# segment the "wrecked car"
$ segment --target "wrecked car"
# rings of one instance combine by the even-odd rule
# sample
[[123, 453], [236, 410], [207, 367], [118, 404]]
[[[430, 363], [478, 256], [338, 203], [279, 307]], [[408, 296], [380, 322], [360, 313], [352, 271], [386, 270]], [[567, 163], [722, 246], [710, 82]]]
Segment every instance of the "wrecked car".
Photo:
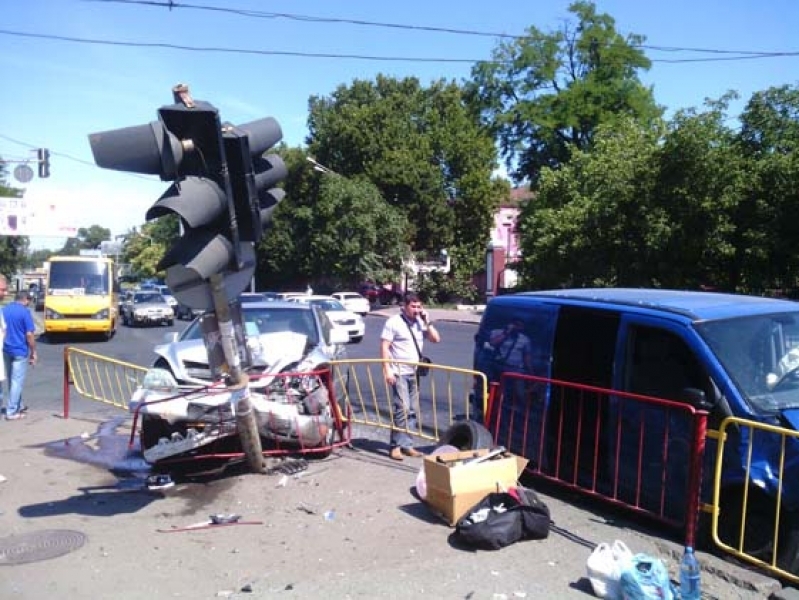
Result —
[[[330, 361], [344, 359], [346, 355], [345, 344], [350, 340], [346, 330], [333, 326], [324, 312], [312, 306], [274, 301], [242, 304], [242, 320], [250, 362], [250, 397], [264, 449], [279, 448], [328, 452], [336, 432], [334, 396], [347, 382], [331, 380]], [[141, 447], [145, 460], [152, 465], [191, 461], [201, 458], [222, 463], [240, 458], [241, 449], [229, 392], [221, 381], [214, 383], [213, 371], [203, 340], [202, 323], [204, 316], [198, 317], [177, 339], [154, 349], [159, 356], [130, 401], [130, 410], [134, 413], [140, 432]]]

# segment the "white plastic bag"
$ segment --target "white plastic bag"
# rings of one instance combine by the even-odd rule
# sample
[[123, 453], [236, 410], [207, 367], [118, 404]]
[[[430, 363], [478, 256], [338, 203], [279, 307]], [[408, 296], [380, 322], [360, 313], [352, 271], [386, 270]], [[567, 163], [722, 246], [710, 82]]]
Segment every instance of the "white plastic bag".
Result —
[[595, 595], [600, 598], [605, 598], [609, 600], [621, 600], [621, 594], [619, 583], [621, 573], [631, 562], [633, 555], [625, 543], [619, 540], [615, 540], [612, 545], [604, 542], [597, 545], [587, 560], [586, 565], [588, 577]]

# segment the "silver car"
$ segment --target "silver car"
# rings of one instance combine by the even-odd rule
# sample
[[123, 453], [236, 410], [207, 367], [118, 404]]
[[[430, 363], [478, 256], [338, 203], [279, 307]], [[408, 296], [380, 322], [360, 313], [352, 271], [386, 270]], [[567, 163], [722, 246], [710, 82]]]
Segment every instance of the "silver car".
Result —
[[[324, 311], [314, 306], [280, 301], [242, 303], [242, 316], [252, 363], [251, 375], [262, 373], [277, 373], [288, 370], [297, 371], [310, 371], [325, 365], [332, 360], [344, 359], [346, 355], [345, 344], [350, 341], [347, 331], [334, 326]], [[201, 322], [202, 317], [197, 317], [180, 335], [174, 334], [171, 342], [156, 346], [155, 351], [158, 357], [152, 366], [170, 371], [179, 384], [207, 385], [212, 381], [212, 376], [202, 335]], [[254, 379], [250, 387], [266, 386], [269, 382], [268, 378]]]
[[[311, 449], [324, 456], [330, 452], [335, 434], [335, 416], [334, 405], [323, 375], [313, 373], [327, 366], [331, 360], [345, 358], [346, 331], [333, 326], [324, 312], [313, 306], [274, 301], [242, 304], [242, 320], [254, 366], [250, 371], [250, 401], [254, 410], [258, 430], [265, 443], [283, 443]], [[210, 384], [211, 372], [202, 336], [202, 321], [210, 316], [196, 318], [175, 341], [156, 347], [158, 358], [131, 400], [130, 408], [141, 415], [140, 441], [145, 460], [154, 465], [164, 461], [185, 463], [182, 467], [190, 469], [200, 455], [224, 465], [241, 449], [231, 405], [230, 391], [223, 388], [206, 389], [201, 387], [177, 388], [178, 384]], [[346, 386], [346, 381], [333, 381], [334, 393], [337, 397], [339, 386]]]
[[174, 312], [163, 295], [156, 291], [138, 291], [133, 294], [129, 301], [125, 302], [122, 307], [122, 316], [123, 324], [130, 326], [156, 324], [171, 326], [174, 321]]

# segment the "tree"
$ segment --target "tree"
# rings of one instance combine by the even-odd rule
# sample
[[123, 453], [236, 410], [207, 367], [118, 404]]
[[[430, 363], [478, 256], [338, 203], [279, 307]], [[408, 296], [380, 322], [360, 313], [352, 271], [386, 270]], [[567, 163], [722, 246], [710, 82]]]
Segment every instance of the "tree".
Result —
[[163, 278], [165, 272], [157, 270], [157, 264], [163, 257], [167, 249], [175, 244], [179, 235], [179, 216], [172, 214], [147, 223], [142, 226], [140, 231], [134, 228], [126, 234], [121, 258], [123, 262], [130, 265], [130, 274], [139, 279], [155, 277]]
[[99, 249], [102, 241], [107, 241], [111, 239], [111, 233], [110, 229], [95, 224], [87, 228], [79, 228], [75, 238], [69, 238], [58, 254], [63, 255], [78, 255], [80, 250]]
[[339, 86], [330, 97], [312, 97], [309, 102], [309, 151], [322, 163], [341, 175], [351, 178], [361, 177], [373, 183], [387, 202], [401, 210], [408, 223], [404, 238], [393, 241], [399, 246], [407, 246], [414, 251], [436, 252], [446, 248], [453, 258], [454, 278], [465, 281], [481, 267], [494, 211], [499, 203], [498, 188], [491, 179], [496, 165], [496, 152], [490, 132], [480, 125], [479, 118], [468, 103], [462, 87], [452, 82], [438, 81], [424, 88], [416, 78], [394, 79], [380, 75], [373, 81], [356, 80], [349, 86]]
[[377, 277], [388, 265], [398, 269], [404, 252], [403, 241], [406, 237], [406, 224], [400, 211], [386, 202], [373, 184], [361, 178], [350, 178], [335, 174], [318, 174], [309, 168], [302, 149], [284, 150], [285, 161], [290, 172], [285, 184], [287, 199], [279, 205], [275, 213], [273, 226], [259, 248], [259, 276], [273, 285], [302, 285], [310, 281], [322, 282], [332, 287], [341, 285], [354, 286], [360, 279]]
[[799, 87], [785, 85], [753, 94], [741, 114], [740, 150], [749, 162], [746, 199], [742, 206], [747, 210], [736, 215], [744, 235], [740, 235], [735, 268], [748, 275], [742, 284], [756, 290], [771, 288], [787, 288], [794, 292], [799, 285], [799, 188], [799, 93]]
[[688, 109], [678, 111], [670, 122], [660, 150], [657, 200], [670, 227], [670, 236], [658, 265], [659, 282], [664, 286], [693, 288], [708, 287], [730, 291], [738, 289], [743, 277], [742, 251], [748, 252], [752, 249], [747, 241], [756, 239], [758, 226], [746, 216], [751, 207], [747, 206], [745, 191], [752, 166], [746, 164], [736, 140], [737, 134], [726, 125], [729, 101], [735, 98], [736, 94], [729, 94], [716, 101], [707, 101], [704, 110]]
[[631, 119], [646, 127], [657, 123], [663, 111], [654, 101], [651, 89], [641, 85], [637, 72], [652, 65], [640, 48], [645, 38], [639, 35], [623, 36], [616, 31], [614, 19], [606, 14], [598, 14], [592, 2], [578, 1], [570, 5], [569, 10], [576, 18], [576, 22], [567, 22], [560, 31], [545, 33], [531, 26], [524, 37], [500, 43], [494, 51], [492, 60], [478, 63], [472, 70], [471, 94], [483, 117], [497, 137], [509, 170], [517, 181], [528, 180], [535, 183], [544, 167], [557, 167], [570, 159], [572, 149], [589, 150], [600, 124], [610, 126]]
[[658, 129], [644, 129], [630, 119], [612, 126], [599, 126], [592, 151], [576, 149], [568, 162], [557, 169], [546, 168], [542, 171], [538, 195], [523, 210], [519, 220], [522, 254], [518, 267], [523, 287], [534, 288], [630, 285], [651, 285], [656, 279], [658, 270], [652, 268], [660, 259], [659, 251], [668, 240], [669, 228], [662, 209], [654, 203], [657, 178]]

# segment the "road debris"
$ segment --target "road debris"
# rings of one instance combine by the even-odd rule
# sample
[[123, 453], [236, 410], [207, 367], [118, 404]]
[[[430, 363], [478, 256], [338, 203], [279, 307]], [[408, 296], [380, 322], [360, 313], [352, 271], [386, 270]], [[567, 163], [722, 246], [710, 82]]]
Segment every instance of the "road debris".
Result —
[[223, 527], [237, 525], [262, 525], [263, 521], [242, 521], [240, 515], [228, 514], [230, 515], [219, 514], [209, 515], [209, 520], [184, 526], [173, 526], [169, 529], [158, 529], [157, 532], [167, 533], [189, 531]]

